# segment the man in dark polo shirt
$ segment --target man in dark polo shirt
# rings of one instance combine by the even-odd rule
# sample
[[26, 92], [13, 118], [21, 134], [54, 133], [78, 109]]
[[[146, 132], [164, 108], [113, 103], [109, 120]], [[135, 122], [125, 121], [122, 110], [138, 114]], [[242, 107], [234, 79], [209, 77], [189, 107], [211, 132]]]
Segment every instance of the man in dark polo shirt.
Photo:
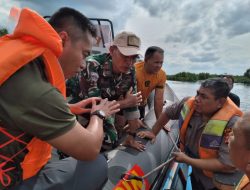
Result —
[[231, 92], [233, 88], [234, 84], [234, 77], [231, 75], [223, 75], [223, 76], [222, 78], [228, 83], [230, 90], [229, 97], [239, 108], [240, 106], [240, 100], [239, 96]]

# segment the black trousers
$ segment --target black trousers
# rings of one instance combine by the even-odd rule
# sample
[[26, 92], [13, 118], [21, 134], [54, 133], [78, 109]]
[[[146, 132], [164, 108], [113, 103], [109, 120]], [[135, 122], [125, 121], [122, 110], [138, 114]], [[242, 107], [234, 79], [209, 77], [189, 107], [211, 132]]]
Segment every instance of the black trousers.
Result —
[[145, 116], [145, 106], [138, 106], [138, 108], [140, 112], [140, 119], [143, 119]]

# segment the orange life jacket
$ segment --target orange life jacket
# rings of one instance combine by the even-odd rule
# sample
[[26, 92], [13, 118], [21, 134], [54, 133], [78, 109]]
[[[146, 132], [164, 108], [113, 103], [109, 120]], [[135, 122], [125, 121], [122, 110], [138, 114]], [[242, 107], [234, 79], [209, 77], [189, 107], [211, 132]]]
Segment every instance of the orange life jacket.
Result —
[[[199, 147], [199, 155], [201, 159], [206, 159], [217, 158], [218, 156], [218, 151], [220, 146], [223, 139], [223, 134], [229, 120], [235, 115], [242, 116], [242, 113], [236, 105], [232, 102], [230, 98], [227, 98], [226, 102], [220, 110], [212, 116], [212, 117], [208, 122], [203, 130], [202, 134], [200, 138]], [[194, 111], [194, 97], [189, 99], [185, 102], [180, 115], [179, 119], [180, 135], [181, 148], [184, 152], [185, 150], [185, 139], [187, 127], [190, 120]], [[203, 171], [208, 177], [212, 177], [213, 173], [205, 170]]]
[[[41, 17], [37, 13], [25, 8], [21, 11], [18, 23], [12, 35], [7, 35], [0, 38], [0, 52], [1, 56], [0, 63], [0, 86], [12, 75], [18, 70], [25, 65], [36, 58], [42, 55], [46, 71], [46, 75], [49, 82], [55, 87], [65, 96], [65, 79], [60, 65], [58, 61], [58, 57], [62, 52], [62, 45], [60, 37], [52, 27]], [[11, 135], [6, 127], [0, 126], [0, 133], [8, 136], [10, 140], [4, 144], [0, 144], [0, 148], [7, 146], [11, 143], [17, 141], [26, 145], [24, 149], [18, 152], [11, 156], [0, 155], [4, 162], [0, 163], [0, 181], [2, 185], [7, 187], [11, 182], [11, 180], [7, 172], [16, 168], [3, 168], [9, 162], [13, 162], [13, 158], [17, 156], [23, 150], [29, 150], [22, 163], [16, 163], [20, 164], [23, 170], [23, 179], [29, 178], [35, 175], [47, 162], [51, 156], [51, 147], [49, 144], [34, 137], [28, 144], [19, 139], [24, 133], [16, 137]]]
[[243, 190], [247, 185], [247, 183], [248, 185], [250, 181], [249, 180], [247, 176], [245, 175], [244, 175], [235, 189], [236, 190]]

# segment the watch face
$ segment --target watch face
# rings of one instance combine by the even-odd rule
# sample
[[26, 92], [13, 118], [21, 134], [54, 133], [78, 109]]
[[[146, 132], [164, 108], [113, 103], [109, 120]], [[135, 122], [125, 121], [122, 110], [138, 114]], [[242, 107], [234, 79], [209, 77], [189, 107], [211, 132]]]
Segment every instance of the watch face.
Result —
[[106, 115], [104, 111], [100, 110], [98, 110], [94, 111], [91, 115], [95, 115], [104, 120], [106, 117]]
[[99, 110], [99, 114], [105, 118], [106, 116], [105, 112], [101, 110]]

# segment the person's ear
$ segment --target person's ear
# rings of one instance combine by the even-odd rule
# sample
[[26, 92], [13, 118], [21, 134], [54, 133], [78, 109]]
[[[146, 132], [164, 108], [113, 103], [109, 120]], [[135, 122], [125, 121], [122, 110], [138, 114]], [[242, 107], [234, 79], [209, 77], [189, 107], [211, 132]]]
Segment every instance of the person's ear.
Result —
[[64, 48], [65, 43], [68, 39], [69, 37], [67, 32], [66, 31], [62, 31], [58, 33], [60, 37], [62, 40], [62, 45]]
[[222, 108], [225, 103], [227, 99], [225, 98], [219, 98], [218, 102], [219, 100], [218, 105], [217, 107], [219, 108]]
[[117, 47], [114, 46], [110, 46], [109, 49], [110, 55], [113, 56], [115, 48]]
[[250, 174], [250, 162], [249, 160], [246, 166], [245, 170], [247, 174]]

